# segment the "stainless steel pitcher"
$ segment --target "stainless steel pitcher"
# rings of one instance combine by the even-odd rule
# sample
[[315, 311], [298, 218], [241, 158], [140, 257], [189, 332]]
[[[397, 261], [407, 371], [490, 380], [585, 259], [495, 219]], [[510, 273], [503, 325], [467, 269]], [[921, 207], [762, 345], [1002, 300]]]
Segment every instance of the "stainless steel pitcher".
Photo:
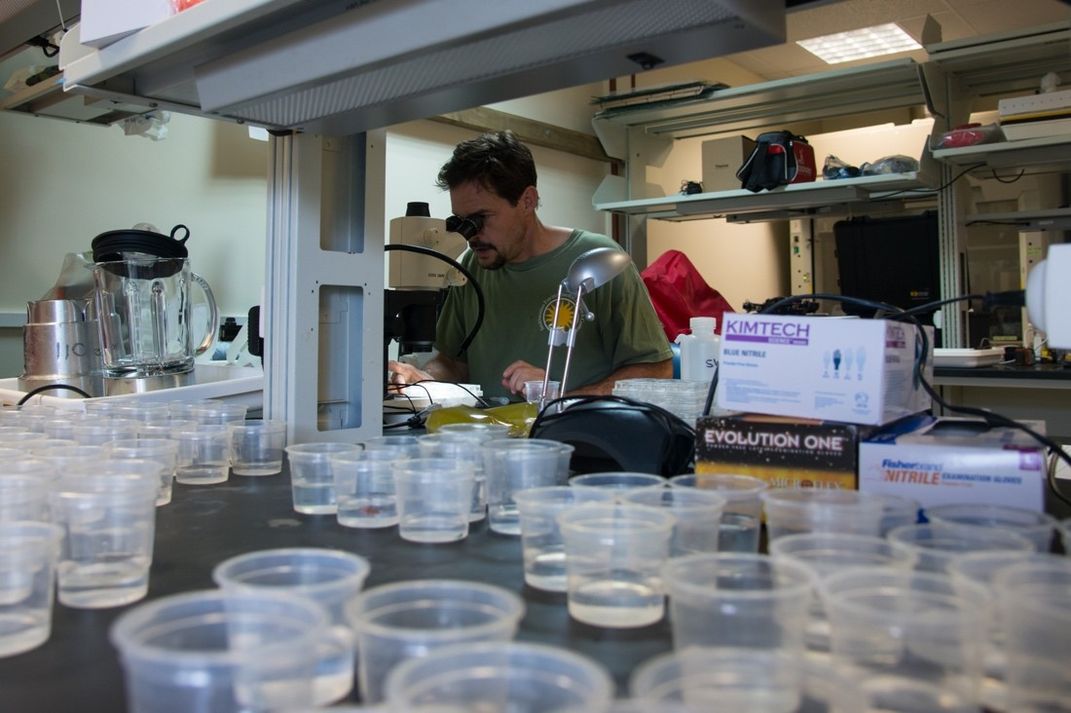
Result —
[[[27, 321], [23, 329], [24, 349], [24, 373], [19, 379], [19, 390], [28, 392], [41, 386], [61, 384], [77, 387], [92, 397], [103, 395], [100, 345], [94, 307], [92, 301], [79, 299], [41, 299], [27, 303]], [[66, 389], [49, 390], [48, 395], [61, 398], [82, 398], [77, 392]]]

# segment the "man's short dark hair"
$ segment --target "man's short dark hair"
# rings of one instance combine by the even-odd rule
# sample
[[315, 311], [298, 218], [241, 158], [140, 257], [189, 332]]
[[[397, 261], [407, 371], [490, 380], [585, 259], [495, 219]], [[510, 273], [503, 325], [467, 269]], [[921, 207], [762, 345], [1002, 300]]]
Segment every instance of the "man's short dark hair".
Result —
[[486, 134], [461, 142], [455, 147], [452, 157], [440, 170], [436, 184], [446, 191], [473, 180], [515, 206], [528, 186], [535, 186], [537, 178], [534, 160], [529, 149], [508, 130]]

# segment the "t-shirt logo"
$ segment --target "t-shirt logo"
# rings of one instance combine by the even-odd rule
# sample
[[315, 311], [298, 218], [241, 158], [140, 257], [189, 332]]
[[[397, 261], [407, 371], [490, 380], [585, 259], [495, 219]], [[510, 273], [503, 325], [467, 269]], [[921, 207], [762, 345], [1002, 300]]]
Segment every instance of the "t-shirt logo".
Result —
[[555, 339], [555, 345], [563, 344], [565, 335], [572, 324], [576, 308], [575, 299], [563, 295], [557, 315], [557, 321], [555, 317], [556, 297], [551, 297], [544, 301], [541, 313], [540, 325], [543, 330], [549, 331], [553, 330], [557, 332]]

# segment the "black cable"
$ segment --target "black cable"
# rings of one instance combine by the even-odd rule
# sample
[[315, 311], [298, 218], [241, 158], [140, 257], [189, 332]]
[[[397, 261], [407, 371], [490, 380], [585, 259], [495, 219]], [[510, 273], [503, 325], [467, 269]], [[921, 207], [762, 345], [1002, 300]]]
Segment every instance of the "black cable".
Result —
[[476, 320], [472, 328], [463, 341], [455, 357], [460, 357], [465, 353], [481, 326], [484, 318], [485, 308], [485, 300], [483, 292], [474, 276], [463, 266], [455, 260], [437, 251], [425, 247], [403, 244], [389, 244], [384, 246], [384, 251], [403, 251], [412, 252], [433, 257], [449, 264], [459, 270], [468, 280], [475, 290], [478, 308]]
[[50, 384], [34, 388], [23, 396], [16, 404], [18, 407], [24, 405], [28, 400], [34, 396], [47, 391], [56, 390], [67, 390], [75, 392], [87, 399], [93, 398], [89, 393], [75, 386], [64, 384]]
[[466, 387], [459, 383], [434, 379], [423, 379], [404, 386], [421, 386], [428, 395], [429, 403], [432, 403], [432, 398], [429, 389], [422, 384], [435, 383], [448, 384], [461, 389], [472, 396], [479, 406], [483, 408], [490, 408], [492, 405], [483, 398]]
[[1010, 179], [1006, 179], [999, 177], [996, 173], [995, 169], [991, 169], [992, 178], [996, 180], [1001, 183], [1008, 184], [1014, 183], [1021, 179], [1025, 174], [1025, 169], [1021, 169], [1015, 177]]
[[[549, 401], [530, 426], [529, 437], [533, 437], [538, 427], [543, 425], [548, 421], [553, 421], [567, 413], [569, 408], [595, 402], [611, 402], [619, 404], [631, 410], [654, 414], [666, 429], [668, 433], [672, 433], [676, 428], [683, 427], [694, 439], [695, 429], [682, 419], [669, 411], [652, 403], [637, 401], [626, 397], [611, 395], [593, 395], [591, 396], [566, 396]], [[569, 401], [568, 408], [550, 413], [550, 405]]]
[[935, 193], [947, 188], [971, 171], [984, 166], [984, 162], [969, 165], [944, 184], [936, 188], [914, 188], [904, 189], [886, 194], [875, 194], [882, 200], [898, 195], [908, 193]]

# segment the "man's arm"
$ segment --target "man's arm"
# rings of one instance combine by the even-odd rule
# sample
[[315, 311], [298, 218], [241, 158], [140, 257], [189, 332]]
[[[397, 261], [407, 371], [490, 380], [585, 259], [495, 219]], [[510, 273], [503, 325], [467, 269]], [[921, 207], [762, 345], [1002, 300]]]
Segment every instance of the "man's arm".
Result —
[[658, 362], [632, 364], [621, 367], [604, 379], [597, 382], [569, 390], [569, 395], [612, 395], [613, 387], [617, 380], [637, 378], [654, 378], [667, 379], [672, 378], [673, 373], [672, 358]]
[[468, 379], [469, 372], [467, 363], [462, 361], [451, 358], [439, 353], [426, 363], [424, 371], [411, 365], [395, 361], [389, 361], [387, 367], [391, 374], [390, 384], [409, 384], [428, 379], [457, 383], [465, 383]]

